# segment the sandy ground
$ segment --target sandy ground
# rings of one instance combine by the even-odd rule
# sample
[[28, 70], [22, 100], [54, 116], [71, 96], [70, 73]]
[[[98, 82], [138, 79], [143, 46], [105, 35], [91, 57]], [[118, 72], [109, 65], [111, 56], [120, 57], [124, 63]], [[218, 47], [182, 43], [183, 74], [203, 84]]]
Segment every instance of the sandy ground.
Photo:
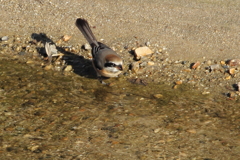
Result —
[[82, 36], [74, 25], [76, 18], [81, 17], [87, 19], [94, 28], [94, 32], [99, 39], [104, 39], [107, 44], [119, 43], [125, 45], [132, 41], [136, 41], [136, 36], [138, 42], [142, 44], [149, 41], [153, 45], [166, 46], [170, 54], [170, 58], [177, 60], [182, 59], [195, 61], [202, 58], [222, 60], [239, 57], [240, 43], [240, 16], [240, 3], [236, 0], [229, 1], [215, 0], [177, 0], [179, 1], [171, 0], [123, 0], [116, 0], [112, 1], [108, 0], [73, 0], [63, 1], [53, 0], [49, 1], [41, 0], [33, 0], [15, 1], [1, 0], [0, 11], [0, 36], [17, 34], [30, 36], [33, 33], [45, 33], [50, 36], [57, 37], [67, 34], [73, 36], [71, 44], [82, 43], [86, 43]]
[[[236, 0], [227, 1], [215, 0], [144, 0], [98, 0], [80, 0], [58, 1], [32, 0], [16, 1], [0, 0], [0, 37], [8, 35], [10, 40], [0, 42], [0, 159], [10, 160], [15, 159], [67, 159], [71, 160], [96, 159], [131, 159], [190, 160], [236, 159], [240, 156], [239, 119], [239, 88], [235, 86], [239, 81], [239, 66], [234, 68], [234, 74], [229, 74], [229, 66], [221, 65], [221, 69], [214, 71], [209, 71], [208, 66], [228, 59], [239, 58], [240, 41], [239, 14], [240, 3]], [[97, 38], [118, 51], [124, 59], [126, 67], [135, 60], [128, 52], [139, 44], [150, 43], [150, 49], [167, 48], [166, 53], [155, 53], [149, 58], [141, 60], [141, 64], [150, 60], [154, 61], [157, 67], [142, 74], [132, 74], [128, 71], [119, 78], [107, 79], [114, 83], [110, 86], [103, 86], [94, 78], [88, 75], [90, 71], [94, 72], [89, 57], [89, 52], [79, 48], [77, 52], [68, 52], [60, 61], [56, 60], [51, 64], [38, 55], [43, 53], [43, 43], [37, 44], [30, 38], [33, 33], [44, 33], [56, 43], [62, 35], [72, 35], [70, 42], [64, 42], [57, 48], [63, 50], [70, 47], [62, 46], [82, 46], [86, 41], [74, 24], [77, 17], [82, 17], [88, 20]], [[146, 86], [129, 83], [129, 79], [136, 76], [148, 80]], [[62, 71], [57, 64], [63, 60], [73, 67], [73, 72]], [[197, 69], [190, 69], [191, 62], [201, 61], [201, 67]], [[183, 84], [178, 85], [174, 90], [175, 82], [182, 79]], [[45, 69], [52, 65], [54, 69]], [[123, 49], [126, 45], [130, 48]]]

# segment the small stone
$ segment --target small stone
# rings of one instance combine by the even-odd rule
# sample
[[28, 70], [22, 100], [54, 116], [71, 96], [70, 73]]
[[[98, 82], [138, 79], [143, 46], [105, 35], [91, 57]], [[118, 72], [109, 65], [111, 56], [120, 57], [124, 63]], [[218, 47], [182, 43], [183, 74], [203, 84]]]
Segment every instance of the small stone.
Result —
[[148, 65], [150, 66], [154, 65], [154, 62], [152, 61], [148, 61]]
[[210, 94], [210, 92], [209, 91], [205, 91], [201, 93], [204, 95]]
[[194, 134], [196, 133], [196, 130], [194, 129], [188, 129], [187, 132]]
[[21, 46], [17, 46], [15, 49], [15, 51], [21, 51], [22, 49], [22, 47]]
[[39, 146], [40, 145], [37, 145], [33, 146], [27, 148], [32, 151], [32, 152], [38, 150]]
[[209, 67], [211, 71], [215, 71], [220, 69], [220, 65], [219, 64], [216, 64], [212, 65]]
[[240, 82], [238, 82], [237, 87], [238, 87], [238, 91], [240, 91]]
[[62, 38], [62, 40], [66, 42], [70, 40], [72, 36], [66, 35], [65, 34]]
[[150, 42], [149, 41], [145, 43], [146, 46], [150, 46]]
[[211, 65], [212, 63], [211, 59], [210, 61], [209, 59], [206, 63], [206, 64]]
[[67, 72], [68, 72], [72, 70], [72, 66], [71, 65], [67, 65], [65, 69], [63, 70]]
[[162, 128], [156, 128], [158, 129], [154, 129], [154, 133], [158, 133], [161, 129]]
[[84, 44], [84, 49], [87, 50], [91, 50], [92, 49], [89, 43], [85, 43], [87, 44]]
[[237, 95], [233, 92], [229, 92], [231, 93], [228, 93], [228, 97], [231, 98], [233, 98]]
[[131, 65], [131, 70], [133, 73], [137, 73], [139, 69], [139, 63], [138, 62], [135, 62], [131, 63], [130, 67]]
[[163, 97], [163, 95], [161, 94], [154, 94], [154, 97], [158, 99]]
[[25, 138], [33, 138], [33, 136], [29, 134], [26, 134], [22, 137]]
[[9, 39], [8, 36], [4, 36], [0, 39], [3, 41], [7, 41]]
[[227, 76], [225, 79], [227, 80], [231, 79], [231, 76]]
[[196, 63], [192, 64], [191, 69], [197, 69], [199, 67], [201, 63], [198, 61]]
[[146, 47], [142, 47], [136, 48], [134, 54], [135, 52], [135, 58], [138, 59], [139, 59], [144, 56], [152, 54], [153, 52], [149, 47], [145, 46]]
[[224, 61], [220, 61], [221, 66], [222, 65], [226, 65], [226, 62]]
[[147, 62], [143, 62], [138, 65], [142, 68], [143, 68], [147, 66]]
[[52, 65], [48, 65], [44, 67], [44, 70], [49, 70], [53, 68], [53, 66]]
[[174, 83], [177, 85], [179, 85], [183, 83], [181, 82], [183, 81], [179, 80]]
[[33, 64], [34, 62], [35, 61], [29, 60], [25, 63], [29, 64]]
[[178, 87], [178, 85], [174, 85], [173, 88], [173, 89], [177, 89]]
[[240, 64], [240, 59], [231, 59], [233, 60], [228, 60], [226, 63], [230, 66], [239, 66]]
[[232, 75], [235, 73], [235, 68], [230, 68], [229, 70], [229, 74]]
[[181, 71], [187, 72], [191, 72], [191, 69], [184, 69]]

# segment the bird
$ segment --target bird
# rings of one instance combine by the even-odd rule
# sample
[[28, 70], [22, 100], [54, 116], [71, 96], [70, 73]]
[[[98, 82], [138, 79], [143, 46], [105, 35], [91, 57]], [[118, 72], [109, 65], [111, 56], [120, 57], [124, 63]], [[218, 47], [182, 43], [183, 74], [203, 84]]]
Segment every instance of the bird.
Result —
[[118, 77], [118, 76], [123, 70], [123, 61], [121, 57], [114, 51], [106, 45], [102, 43], [97, 41], [91, 29], [87, 20], [80, 18], [79, 17], [76, 21], [76, 25], [83, 35], [90, 45], [92, 49], [91, 53], [93, 58], [92, 61], [93, 66], [96, 71], [98, 79], [102, 84], [106, 84], [106, 83], [102, 81], [102, 77], [108, 77], [106, 78], [114, 77]]

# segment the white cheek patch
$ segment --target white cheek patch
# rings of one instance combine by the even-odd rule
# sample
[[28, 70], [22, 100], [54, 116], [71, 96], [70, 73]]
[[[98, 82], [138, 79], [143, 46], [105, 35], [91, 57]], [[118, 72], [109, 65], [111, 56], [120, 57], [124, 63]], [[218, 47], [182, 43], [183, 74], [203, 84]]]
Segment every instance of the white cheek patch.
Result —
[[104, 69], [107, 70], [108, 72], [115, 73], [120, 71], [116, 68], [114, 67], [113, 67], [108, 67]]

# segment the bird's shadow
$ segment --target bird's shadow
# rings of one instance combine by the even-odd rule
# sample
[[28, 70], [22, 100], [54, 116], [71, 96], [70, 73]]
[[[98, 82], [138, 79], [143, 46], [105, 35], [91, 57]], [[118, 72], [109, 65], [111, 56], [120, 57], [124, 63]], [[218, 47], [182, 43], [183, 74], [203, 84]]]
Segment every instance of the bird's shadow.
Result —
[[[58, 46], [44, 33], [32, 33], [31, 38], [36, 42], [40, 42], [44, 44], [47, 42], [51, 43], [56, 45], [56, 48], [59, 52], [64, 54], [62, 58], [65, 62], [65, 65], [71, 65], [74, 73], [87, 78], [96, 79], [97, 77], [96, 73], [93, 67], [92, 68], [92, 64], [91, 60], [85, 59], [83, 56], [77, 55], [69, 51], [64, 50], [67, 48]], [[38, 47], [37, 50], [40, 55], [44, 57], [47, 57], [47, 55], [46, 51], [44, 47]], [[64, 68], [63, 69], [64, 71]]]

